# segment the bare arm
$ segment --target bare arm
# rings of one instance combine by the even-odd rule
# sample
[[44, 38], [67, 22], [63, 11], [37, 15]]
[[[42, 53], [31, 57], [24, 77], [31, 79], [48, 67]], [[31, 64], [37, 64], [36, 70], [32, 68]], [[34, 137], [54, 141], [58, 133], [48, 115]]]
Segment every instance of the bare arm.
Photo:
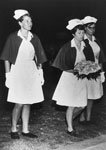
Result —
[[8, 73], [10, 70], [10, 65], [9, 61], [5, 61], [4, 64], [5, 62], [5, 73]]

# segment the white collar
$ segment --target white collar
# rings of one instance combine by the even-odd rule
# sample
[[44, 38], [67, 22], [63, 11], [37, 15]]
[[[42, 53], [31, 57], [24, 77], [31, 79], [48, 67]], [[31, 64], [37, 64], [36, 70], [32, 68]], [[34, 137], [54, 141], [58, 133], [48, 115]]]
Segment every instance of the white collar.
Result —
[[[76, 47], [76, 46], [74, 38], [71, 40], [71, 47]], [[81, 43], [81, 47], [85, 47], [85, 44], [83, 40]]]
[[[87, 39], [90, 41], [86, 34], [84, 36], [84, 40]], [[92, 41], [95, 41], [96, 40], [95, 36], [92, 36]]]
[[[28, 33], [28, 37], [27, 40], [29, 41], [33, 38], [33, 34], [29, 31]], [[19, 30], [17, 34], [19, 36], [23, 39], [25, 39], [22, 34], [20, 30]]]

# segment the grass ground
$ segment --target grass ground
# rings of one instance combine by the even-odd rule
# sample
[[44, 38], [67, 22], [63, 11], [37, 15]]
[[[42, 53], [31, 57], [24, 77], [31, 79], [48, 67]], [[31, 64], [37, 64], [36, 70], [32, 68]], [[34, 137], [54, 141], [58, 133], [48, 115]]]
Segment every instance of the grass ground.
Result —
[[38, 104], [33, 105], [32, 107], [30, 119], [30, 130], [34, 133], [38, 135], [40, 137], [37, 139], [32, 139], [26, 138], [21, 135], [21, 119], [19, 120], [18, 127], [20, 136], [20, 140], [13, 140], [10, 138], [10, 134], [9, 134], [11, 126], [11, 113], [13, 106], [12, 104], [6, 102], [5, 97], [7, 91], [4, 87], [4, 91], [3, 95], [2, 100], [0, 103], [0, 150], [50, 150], [59, 149], [59, 147], [67, 146], [71, 146], [71, 145], [79, 142], [97, 137], [98, 137], [103, 134], [106, 134], [106, 92], [105, 94], [106, 85], [104, 85], [104, 95], [102, 99], [95, 101], [93, 108], [92, 115], [91, 123], [90, 124], [82, 125], [79, 123], [79, 118], [74, 119], [74, 125], [79, 133], [80, 134], [76, 137], [69, 136], [66, 132], [67, 131], [67, 127], [65, 119], [65, 115], [66, 107], [57, 106], [54, 101], [51, 100], [52, 95], [55, 88], [56, 84], [53, 79], [51, 81], [48, 77], [48, 84], [45, 84], [44, 89], [45, 96], [45, 100], [44, 103]]
[[34, 139], [24, 138], [21, 134], [21, 118], [18, 124], [19, 133], [20, 135], [20, 139], [18, 140], [11, 140], [9, 132], [10, 132], [11, 124], [11, 110], [12, 106], [1, 111], [0, 122], [0, 150], [49, 150], [56, 149], [63, 145], [68, 145], [89, 139], [94, 138], [103, 134], [106, 134], [106, 122], [105, 117], [106, 119], [106, 113], [105, 109], [106, 103], [104, 106], [104, 100], [102, 100], [97, 103], [95, 103], [94, 108], [92, 114], [92, 120], [91, 124], [87, 125], [88, 124], [84, 125], [79, 124], [78, 118], [74, 121], [74, 125], [79, 133], [78, 137], [73, 137], [69, 136], [66, 132], [67, 130], [67, 126], [65, 120], [65, 108], [55, 107], [56, 106], [51, 107], [51, 106], [47, 109], [43, 107], [38, 108], [38, 106], [33, 106], [32, 108], [30, 120], [30, 130], [34, 133], [38, 135], [39, 137], [38, 139]]

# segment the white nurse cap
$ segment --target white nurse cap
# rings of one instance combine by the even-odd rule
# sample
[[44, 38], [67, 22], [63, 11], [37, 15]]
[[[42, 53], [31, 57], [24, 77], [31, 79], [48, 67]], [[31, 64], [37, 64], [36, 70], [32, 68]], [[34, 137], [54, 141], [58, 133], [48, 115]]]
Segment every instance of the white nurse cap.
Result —
[[21, 17], [26, 14], [30, 14], [29, 13], [27, 10], [19, 9], [14, 11], [14, 16], [13, 17], [17, 20]]
[[65, 27], [69, 30], [71, 30], [78, 25], [83, 25], [82, 21], [79, 19], [73, 19], [68, 21], [68, 25]]
[[97, 21], [97, 19], [95, 17], [87, 16], [83, 19], [82, 20], [83, 24], [94, 23], [98, 22]]

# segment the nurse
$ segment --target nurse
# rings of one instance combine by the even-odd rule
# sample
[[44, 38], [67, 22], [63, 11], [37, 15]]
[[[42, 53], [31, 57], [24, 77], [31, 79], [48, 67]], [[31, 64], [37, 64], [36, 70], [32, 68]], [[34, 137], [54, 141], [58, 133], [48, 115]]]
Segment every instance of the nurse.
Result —
[[30, 132], [29, 129], [29, 124], [30, 108], [31, 104], [42, 102], [44, 99], [43, 91], [42, 90], [42, 86], [44, 82], [43, 76], [42, 63], [46, 62], [46, 57], [42, 46], [40, 40], [36, 34], [31, 33], [31, 29], [33, 24], [32, 21], [31, 17], [28, 11], [23, 9], [19, 9], [14, 11], [14, 18], [17, 22], [20, 28], [19, 30], [11, 34], [10, 35], [7, 40], [3, 49], [0, 59], [4, 60], [5, 64], [6, 80], [6, 85], [9, 89], [8, 92], [7, 101], [15, 104], [12, 113], [12, 117], [11, 138], [14, 139], [19, 139], [20, 137], [18, 133], [17, 126], [18, 121], [21, 115], [22, 121], [22, 135], [31, 138], [35, 138], [39, 137], [35, 134]]
[[69, 21], [67, 26], [66, 27], [70, 32], [73, 36], [73, 39], [66, 43], [59, 51], [53, 63], [53, 66], [63, 71], [56, 88], [54, 92], [53, 97], [52, 99], [56, 101], [57, 104], [63, 106], [67, 106], [66, 116], [67, 126], [67, 133], [72, 136], [76, 136], [77, 134], [76, 130], [74, 130], [73, 123], [73, 118], [74, 112], [76, 109], [74, 108], [80, 108], [77, 110], [83, 109], [87, 104], [87, 96], [86, 81], [85, 77], [84, 79], [78, 79], [73, 73], [74, 66], [79, 62], [86, 60], [86, 51], [84, 54], [85, 47], [85, 43], [83, 42], [84, 36], [84, 27], [81, 20], [79, 19], [73, 19]]
[[105, 80], [105, 78], [103, 70], [103, 63], [106, 62], [106, 59], [104, 54], [103, 49], [100, 42], [95, 36], [95, 34], [94, 36], [96, 30], [97, 18], [91, 16], [87, 16], [83, 18], [82, 21], [84, 25], [85, 30], [84, 41], [86, 45], [87, 49], [87, 51], [91, 51], [90, 55], [88, 55], [92, 61], [100, 65], [101, 65], [102, 69], [101, 77], [95, 80], [88, 80], [87, 84], [88, 92], [88, 102], [87, 106], [85, 110], [80, 117], [80, 122], [90, 123], [91, 119], [91, 114], [94, 100], [100, 99], [103, 95], [103, 86], [102, 84]]

